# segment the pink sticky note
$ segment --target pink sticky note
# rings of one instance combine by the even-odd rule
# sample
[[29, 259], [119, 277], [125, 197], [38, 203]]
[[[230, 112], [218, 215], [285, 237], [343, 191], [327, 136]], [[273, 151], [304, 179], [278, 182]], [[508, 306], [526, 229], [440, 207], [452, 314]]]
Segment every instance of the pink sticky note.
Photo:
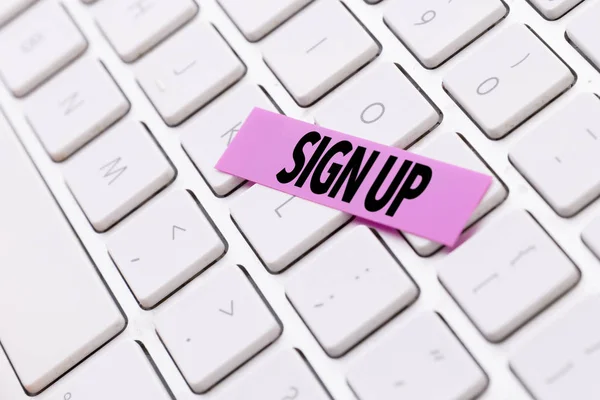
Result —
[[476, 172], [363, 139], [300, 121], [255, 107], [216, 165], [220, 171], [381, 224], [450, 246], [454, 245], [471, 215], [484, 196], [492, 181], [491, 177]]

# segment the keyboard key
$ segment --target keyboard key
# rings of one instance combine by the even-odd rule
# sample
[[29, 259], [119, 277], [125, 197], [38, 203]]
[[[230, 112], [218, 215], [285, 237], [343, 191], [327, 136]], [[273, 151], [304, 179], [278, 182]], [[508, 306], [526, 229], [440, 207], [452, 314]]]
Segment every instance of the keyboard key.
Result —
[[62, 161], [127, 113], [130, 107], [129, 103], [107, 71], [98, 61], [85, 58], [76, 62], [44, 85], [29, 98], [25, 104], [25, 111], [28, 119], [40, 140], [48, 153], [54, 161]]
[[0, 74], [5, 84], [15, 96], [22, 97], [29, 93], [43, 82], [81, 54], [87, 47], [87, 42], [67, 13], [63, 6], [54, 2], [40, 1], [13, 22], [3, 28], [0, 32]]
[[551, 20], [555, 20], [560, 18], [584, 0], [528, 0], [546, 19]]
[[247, 40], [254, 42], [261, 39], [276, 28], [306, 5], [314, 0], [218, 0], [219, 3], [241, 32], [243, 33]]
[[441, 121], [441, 114], [398, 67], [396, 64], [385, 63], [375, 66], [365, 74], [357, 77], [339, 90], [326, 104], [318, 109], [315, 115], [315, 120], [318, 125], [391, 146], [406, 148], [420, 137], [435, 127]]
[[188, 290], [175, 300], [165, 305], [155, 319], [157, 332], [192, 390], [197, 393], [204, 393], [237, 368], [278, 338], [282, 331], [281, 325], [244, 272], [238, 266], [226, 266], [208, 273], [197, 286]]
[[511, 368], [535, 398], [547, 400], [580, 399], [594, 399], [600, 397], [600, 382], [597, 377], [600, 369], [600, 324], [598, 324], [598, 315], [600, 315], [600, 297], [594, 295], [587, 298], [573, 308], [563, 317], [515, 352], [510, 360]]
[[127, 399], [162, 400], [168, 400], [172, 399], [140, 345], [132, 340], [123, 340], [109, 344], [68, 374], [58, 383], [49, 390], [50, 399], [63, 400], [75, 400], [82, 397], [86, 400]]
[[312, 400], [330, 400], [331, 398], [304, 358], [296, 350], [286, 350], [277, 352], [253, 366], [248, 370], [240, 381], [226, 388], [223, 394], [219, 396], [219, 400], [261, 399], [291, 400], [304, 398]]
[[338, 357], [345, 353], [391, 318], [417, 299], [420, 290], [403, 269], [389, 250], [369, 228], [363, 225], [353, 227], [345, 229], [330, 239], [310, 256], [301, 261], [302, 266], [297, 269], [286, 285], [287, 296], [295, 308], [329, 356]]
[[269, 188], [255, 184], [234, 201], [231, 207], [231, 215], [234, 221], [265, 266], [271, 273], [279, 273], [320, 243], [350, 220], [351, 216], [340, 211], [330, 208]]
[[388, 335], [372, 350], [356, 362], [348, 373], [348, 382], [360, 400], [432, 399], [441, 400], [474, 399], [486, 389], [489, 381], [485, 373], [463, 346], [459, 340], [436, 313], [420, 314], [403, 327]]
[[5, 0], [0, 3], [0, 27], [6, 23], [11, 20], [20, 13], [36, 1], [37, 0]]
[[22, 399], [27, 398], [19, 381], [4, 351], [0, 351], [0, 398], [5, 399]]
[[593, 4], [592, 7], [586, 8], [585, 13], [580, 14], [570, 22], [566, 29], [566, 37], [587, 60], [592, 63], [596, 69], [600, 69], [600, 41], [597, 40], [600, 34], [600, 26], [597, 22], [600, 17], [600, 4]]
[[437, 0], [394, 0], [384, 8], [384, 21], [392, 31], [426, 68], [436, 68], [450, 58], [501, 20], [509, 12], [501, 0], [463, 0], [459, 1]]
[[585, 245], [594, 253], [596, 257], [600, 259], [600, 216], [597, 216], [587, 225], [582, 234], [581, 238]]
[[[490, 168], [474, 151], [474, 150], [462, 135], [451, 133], [445, 133], [436, 136], [431, 142], [426, 143], [422, 146], [417, 146], [413, 151], [418, 154], [434, 159], [445, 162], [488, 175], [493, 177], [492, 184], [479, 204], [472, 214], [467, 223], [466, 228], [472, 225], [502, 203], [508, 196], [508, 189], [495, 173]], [[442, 245], [424, 238], [415, 235], [403, 233], [403, 235], [417, 253], [422, 256], [430, 256], [442, 247]]]
[[561, 217], [572, 217], [600, 195], [600, 177], [597, 173], [600, 169], [600, 99], [591, 93], [581, 93], [566, 107], [553, 115], [541, 125], [518, 142], [509, 155], [511, 162]]
[[133, 62], [170, 35], [195, 16], [199, 8], [193, 0], [101, 0], [93, 9], [98, 24], [104, 35], [124, 62]]
[[[0, 185], [2, 189], [2, 206], [0, 210], [0, 236], [1, 240], [0, 263], [0, 341], [24, 389], [30, 394], [36, 394], [124, 329], [126, 322], [72, 228], [25, 151], [3, 119], [0, 126]], [[0, 397], [4, 393], [0, 387]]]
[[219, 159], [233, 139], [254, 107], [259, 107], [274, 112], [279, 112], [268, 96], [257, 85], [246, 83], [238, 85], [225, 93], [181, 126], [181, 142], [183, 148], [216, 196], [222, 197], [227, 195], [243, 184], [244, 180], [238, 177], [221, 172], [214, 167]]
[[310, 5], [266, 39], [263, 45], [263, 57], [266, 63], [299, 105], [305, 107], [313, 104], [379, 54], [379, 46], [347, 9], [338, 0], [322, 0]]
[[175, 170], [158, 147], [142, 124], [132, 119], [127, 119], [113, 127], [69, 159], [65, 166], [65, 179], [71, 191], [90, 222], [96, 231], [103, 232], [107, 230], [175, 178]]
[[155, 198], [119, 226], [110, 237], [107, 245], [112, 258], [142, 307], [147, 308], [153, 307], [190, 279], [213, 263], [225, 253], [226, 246], [221, 236], [217, 233], [216, 228], [189, 193], [185, 191], [173, 191]]
[[526, 26], [519, 24], [514, 24], [506, 28], [476, 52], [460, 63], [449, 72], [443, 83], [444, 87], [487, 136], [492, 139], [501, 139], [575, 83], [575, 77], [567, 66]]
[[519, 210], [508, 214], [494, 224], [487, 227], [447, 256], [439, 269], [439, 279], [485, 337], [492, 342], [499, 342], [507, 337], [553, 302], [577, 283], [580, 278], [579, 270], [529, 213]]
[[213, 26], [196, 20], [181, 29], [167, 41], [144, 57], [136, 66], [138, 80], [142, 88], [167, 124], [171, 126], [177, 125], [237, 81], [245, 74], [246, 68]]

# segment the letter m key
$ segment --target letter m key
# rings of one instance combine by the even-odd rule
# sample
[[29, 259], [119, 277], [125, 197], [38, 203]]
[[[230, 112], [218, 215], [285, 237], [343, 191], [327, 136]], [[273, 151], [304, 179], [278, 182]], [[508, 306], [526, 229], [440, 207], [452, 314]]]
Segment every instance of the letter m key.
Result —
[[128, 167], [125, 165], [121, 165], [121, 157], [118, 157], [101, 167], [100, 170], [104, 172], [103, 177], [110, 179], [107, 185], [110, 185], [122, 175]]

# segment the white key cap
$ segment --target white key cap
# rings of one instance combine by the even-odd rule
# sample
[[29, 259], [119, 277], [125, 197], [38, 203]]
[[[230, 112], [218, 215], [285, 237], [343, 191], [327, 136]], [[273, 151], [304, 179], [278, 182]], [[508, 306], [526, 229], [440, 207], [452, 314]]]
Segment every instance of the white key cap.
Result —
[[130, 107], [129, 103], [103, 65], [95, 60], [84, 58], [76, 62], [32, 94], [25, 104], [26, 116], [49, 155], [56, 161], [62, 161], [127, 113]]
[[597, 216], [588, 224], [582, 233], [581, 238], [585, 245], [600, 259], [600, 216]]
[[98, 25], [115, 50], [124, 62], [133, 62], [175, 31], [196, 15], [198, 7], [193, 0], [101, 0], [93, 9]]
[[217, 398], [221, 400], [262, 399], [285, 399], [292, 400], [296, 399], [325, 400], [330, 400], [331, 398], [304, 358], [295, 350], [290, 349], [275, 353], [260, 361], [249, 369], [240, 381], [226, 388], [222, 395]]
[[555, 20], [560, 18], [584, 0], [528, 0], [545, 18], [551, 20]]
[[506, 28], [477, 51], [452, 69], [443, 81], [444, 86], [458, 103], [488, 137], [495, 139], [502, 138], [575, 83], [575, 78], [567, 66], [526, 26], [519, 24], [514, 24]]
[[175, 177], [175, 170], [158, 147], [142, 124], [132, 119], [127, 119], [117, 124], [68, 160], [64, 170], [66, 182], [77, 201], [96, 231], [102, 232], [107, 230], [129, 213], [169, 183]]
[[40, 1], [13, 22], [3, 28], [0, 32], [0, 74], [4, 82], [14, 95], [20, 97], [26, 95], [82, 53], [87, 47], [87, 42], [63, 7], [56, 2]]
[[600, 398], [600, 381], [597, 374], [600, 369], [600, 325], [597, 320], [600, 313], [600, 297], [596, 296], [586, 298], [570, 310], [567, 314], [525, 345], [517, 349], [510, 361], [511, 368], [535, 398], [547, 400], [580, 399], [593, 399]]
[[374, 234], [364, 224], [345, 229], [330, 239], [310, 256], [302, 260], [295, 273], [286, 285], [286, 293], [291, 302], [326, 352], [334, 358], [342, 355], [403, 309], [417, 299], [420, 290], [403, 269], [397, 260]]
[[254, 107], [259, 107], [274, 112], [279, 112], [271, 100], [257, 85], [246, 83], [235, 87], [225, 93], [181, 126], [181, 142], [183, 148], [214, 193], [220, 197], [228, 195], [241, 185], [245, 181], [238, 177], [218, 171], [215, 167], [217, 162], [235, 136]]
[[88, 255], [21, 145], [2, 119], [0, 129], [0, 184], [2, 190], [2, 206], [0, 210], [0, 322], [0, 340], [25, 390], [31, 394], [36, 394], [122, 330], [125, 326], [125, 320], [97, 272]]
[[171, 126], [177, 125], [241, 78], [245, 73], [246, 68], [213, 26], [197, 20], [184, 27], [166, 42], [147, 55], [136, 64], [136, 73], [141, 86], [166, 123]]
[[22, 400], [27, 398], [19, 381], [4, 351], [0, 351], [0, 399], [9, 399]]
[[119, 340], [108, 345], [68, 374], [49, 390], [48, 395], [51, 400], [76, 400], [80, 398], [87, 400], [104, 400], [111, 399], [118, 400], [133, 399], [156, 400], [171, 400], [172, 398], [154, 369], [140, 345], [133, 341]]
[[600, 100], [593, 93], [582, 93], [566, 107], [553, 115], [546, 121], [532, 132], [524, 136], [510, 152], [509, 157], [514, 165], [560, 216], [567, 217], [573, 216], [600, 195], [600, 177], [597, 173], [600, 169]]
[[360, 400], [432, 399], [441, 400], [464, 400], [476, 398], [488, 386], [488, 378], [459, 340], [437, 314], [428, 313], [419, 315], [402, 328], [390, 333], [382, 339], [376, 348], [357, 361], [348, 374], [348, 382]]
[[261, 39], [276, 28], [306, 5], [314, 0], [217, 0], [228, 15], [248, 40], [253, 42]]
[[183, 295], [164, 306], [155, 320], [157, 331], [175, 363], [194, 392], [203, 394], [238, 367], [279, 337], [282, 331], [281, 325], [243, 271], [237, 266], [223, 266], [219, 269], [208, 272], [194, 288], [188, 287]]
[[[472, 214], [467, 223], [466, 228], [478, 221], [504, 201], [508, 196], [508, 189], [500, 179], [474, 151], [467, 142], [465, 138], [457, 134], [448, 132], [435, 136], [431, 142], [426, 142], [422, 147], [418, 147], [410, 150], [418, 154], [488, 175], [493, 177], [492, 183], [482, 200]], [[418, 236], [410, 234], [403, 234], [406, 239], [417, 253], [422, 256], [430, 256], [442, 247], [440, 244]]]
[[439, 269], [439, 279], [477, 327], [488, 340], [496, 342], [504, 339], [566, 292], [578, 282], [580, 273], [573, 263], [540, 226], [528, 212], [517, 210], [504, 216], [492, 225], [486, 227], [446, 257]]
[[390, 63], [378, 64], [365, 74], [357, 77], [339, 90], [326, 104], [318, 109], [315, 115], [315, 120], [318, 125], [391, 146], [406, 148], [421, 136], [435, 127], [440, 121], [440, 114], [432, 104], [414, 85], [395, 64]]
[[597, 40], [600, 34], [600, 26], [597, 22], [600, 17], [600, 4], [594, 4], [590, 7], [586, 8], [585, 13], [581, 13], [570, 22], [566, 29], [566, 36], [579, 51], [593, 64], [596, 69], [600, 69], [600, 41]]
[[426, 68], [436, 68], [485, 32], [503, 18], [508, 12], [501, 0], [463, 0], [459, 1], [437, 0], [394, 0], [384, 8], [384, 21], [391, 30]]
[[300, 106], [309, 106], [316, 102], [330, 90], [345, 80], [364, 65], [377, 56], [379, 49], [378, 45], [345, 7], [338, 0], [320, 0], [309, 6], [267, 38], [263, 46], [263, 59]]
[[282, 271], [334, 232], [350, 219], [350, 215], [337, 210], [259, 185], [254, 185], [234, 201], [231, 207], [231, 214], [236, 224], [266, 267], [271, 273], [277, 273]]
[[0, 27], [6, 23], [11, 20], [30, 5], [37, 0], [5, 0], [0, 3]]
[[226, 247], [224, 242], [212, 222], [188, 192], [184, 191], [173, 191], [159, 196], [135, 213], [112, 234], [107, 244], [111, 256], [142, 307], [150, 309], [195, 275], [205, 269], [225, 253]]

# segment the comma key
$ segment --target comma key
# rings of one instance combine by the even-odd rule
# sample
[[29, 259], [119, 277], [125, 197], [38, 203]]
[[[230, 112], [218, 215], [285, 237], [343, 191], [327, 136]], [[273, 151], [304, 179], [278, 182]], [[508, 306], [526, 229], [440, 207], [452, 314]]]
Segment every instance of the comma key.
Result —
[[129, 218], [110, 235], [107, 244], [110, 254], [141, 306], [150, 309], [190, 279], [213, 263], [225, 253], [226, 244], [212, 223], [192, 196], [187, 191], [179, 190], [162, 194], [153, 199]]

